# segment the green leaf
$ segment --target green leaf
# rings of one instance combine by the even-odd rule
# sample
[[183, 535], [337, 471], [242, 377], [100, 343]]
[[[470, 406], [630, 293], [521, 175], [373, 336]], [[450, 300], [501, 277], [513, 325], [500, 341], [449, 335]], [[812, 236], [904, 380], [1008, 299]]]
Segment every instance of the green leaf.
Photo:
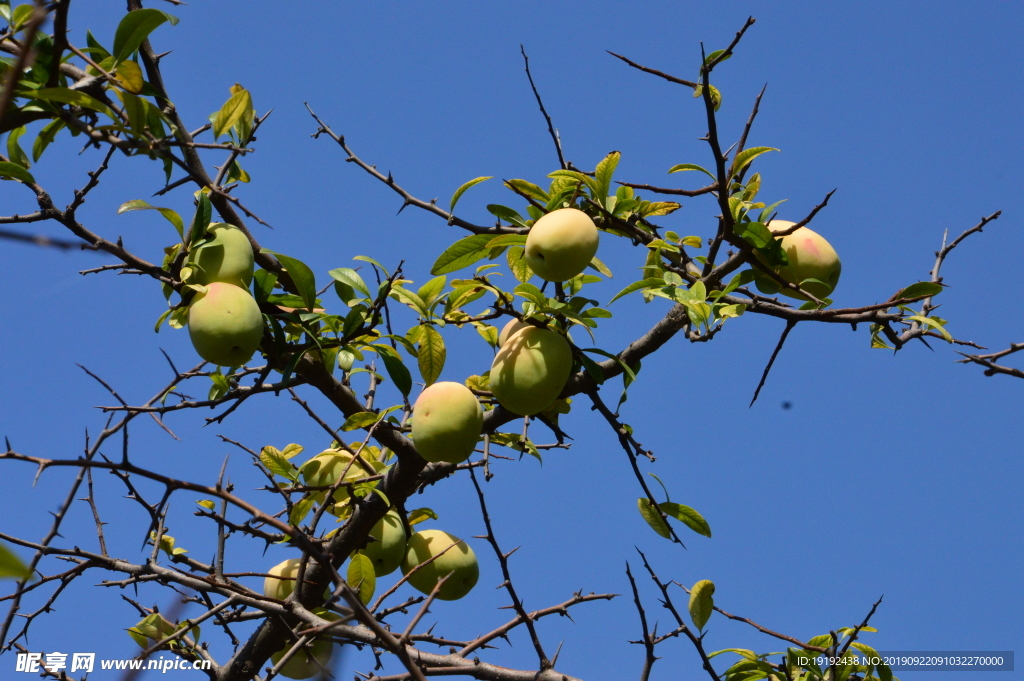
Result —
[[527, 235], [515, 234], [505, 234], [493, 238], [488, 242], [486, 247], [489, 249], [506, 246], [517, 245], [525, 245], [527, 239]]
[[0, 178], [17, 180], [27, 184], [35, 184], [34, 176], [22, 166], [12, 162], [0, 162]]
[[412, 389], [412, 379], [411, 374], [398, 355], [385, 352], [379, 353], [389, 375], [403, 395], [407, 397]]
[[351, 558], [346, 580], [350, 587], [357, 591], [363, 604], [369, 604], [375, 591], [375, 574], [373, 561], [362, 553], [354, 553]]
[[219, 138], [234, 126], [248, 112], [253, 108], [251, 95], [247, 90], [236, 84], [237, 91], [228, 99], [214, 117], [212, 123], [212, 127], [215, 139]]
[[209, 197], [206, 192], [200, 192], [196, 210], [189, 228], [190, 248], [198, 245], [203, 238], [211, 221], [212, 215], [212, 207], [210, 203]]
[[438, 515], [436, 512], [429, 508], [422, 508], [416, 509], [408, 513], [408, 524], [411, 526], [420, 523], [429, 519], [438, 520]]
[[497, 204], [489, 204], [485, 207], [490, 213], [501, 219], [523, 228], [528, 228], [525, 219], [515, 210], [505, 206]]
[[377, 261], [367, 256], [357, 255], [352, 259], [370, 263], [380, 269], [384, 273], [386, 277], [390, 276], [387, 269], [383, 265]]
[[603, 275], [609, 278], [613, 277], [611, 270], [600, 260], [596, 256], [592, 258], [592, 259], [588, 266], [589, 267], [597, 271]]
[[649, 526], [662, 537], [667, 538], [671, 538], [671, 532], [666, 522], [654, 508], [650, 500], [646, 498], [639, 498], [637, 501], [638, 508], [642, 516]]
[[693, 170], [702, 172], [709, 176], [713, 181], [718, 179], [713, 174], [701, 166], [694, 164], [678, 164], [671, 167], [668, 171], [669, 174], [673, 173]]
[[105, 104], [85, 93], [65, 88], [44, 88], [37, 90], [17, 93], [21, 96], [34, 98], [49, 102], [54, 102], [73, 105], [103, 113], [114, 120], [118, 120], [110, 109]]
[[927, 317], [919, 315], [908, 316], [910, 320], [919, 322], [920, 324], [928, 326], [936, 330], [947, 342], [952, 343], [953, 339], [942, 323], [931, 317]]
[[120, 63], [137, 50], [153, 30], [168, 21], [173, 25], [177, 23], [177, 18], [160, 10], [152, 9], [139, 9], [130, 12], [124, 16], [120, 22], [116, 31], [113, 46], [113, 51], [115, 58], [115, 64]]
[[480, 176], [465, 183], [458, 188], [453, 195], [450, 202], [450, 211], [454, 211], [455, 206], [461, 197], [467, 190], [476, 185], [487, 180], [492, 179], [493, 176]]
[[306, 309], [311, 312], [315, 309], [316, 291], [315, 275], [311, 269], [301, 261], [281, 254], [268, 249], [262, 249], [261, 253], [274, 255], [281, 263], [289, 274], [305, 305]]
[[598, 163], [595, 170], [595, 180], [599, 191], [597, 199], [602, 203], [609, 194], [613, 175], [621, 157], [620, 151], [613, 151]]
[[923, 296], [932, 296], [937, 295], [943, 291], [944, 287], [937, 283], [922, 281], [911, 285], [903, 289], [892, 298], [895, 300], [917, 298]]
[[370, 293], [368, 288], [364, 281], [356, 270], [349, 268], [336, 268], [328, 272], [329, 276], [339, 282], [347, 285], [364, 294], [365, 297], [370, 298]]
[[0, 579], [15, 579], [20, 581], [29, 579], [33, 574], [29, 569], [13, 551], [9, 548], [6, 543], [0, 542]]
[[486, 257], [489, 251], [486, 245], [495, 237], [487, 234], [474, 235], [460, 239], [450, 246], [440, 255], [431, 268], [431, 275], [437, 275], [451, 273], [468, 266]]
[[715, 591], [715, 585], [709, 580], [702, 580], [695, 583], [691, 590], [688, 608], [691, 619], [698, 630], [702, 630], [713, 612], [713, 595]]
[[418, 366], [425, 383], [429, 385], [436, 381], [440, 375], [446, 361], [446, 347], [442, 336], [432, 325], [424, 325], [419, 341]]
[[763, 154], [772, 151], [780, 151], [776, 148], [766, 147], [754, 147], [741, 151], [734, 159], [729, 175], [732, 177], [741, 173], [754, 159]]
[[26, 131], [26, 126], [21, 126], [10, 131], [7, 142], [8, 157], [15, 163], [27, 169], [31, 166], [27, 155], [20, 146], [19, 139]]
[[272, 447], [264, 447], [261, 452], [259, 457], [264, 466], [274, 474], [287, 478], [294, 481], [298, 479], [298, 470], [283, 454], [283, 453]]
[[550, 201], [550, 195], [540, 187], [528, 181], [519, 179], [513, 179], [505, 182], [506, 186], [513, 188], [523, 194], [545, 205]]
[[168, 208], [154, 206], [141, 199], [126, 202], [119, 207], [117, 213], [118, 215], [131, 211], [151, 209], [157, 211], [174, 226], [180, 237], [184, 238], [184, 231], [183, 220], [177, 212]]
[[361, 429], [365, 429], [371, 427], [381, 416], [373, 412], [358, 412], [348, 417], [342, 426], [341, 430], [346, 432]]
[[293, 505], [292, 509], [289, 515], [289, 523], [297, 527], [300, 525], [311, 510], [316, 502], [315, 498], [311, 496], [306, 496]]
[[556, 170], [548, 175], [549, 178], [566, 178], [580, 182], [590, 189], [591, 193], [596, 196], [600, 191], [594, 179], [578, 171], [564, 170]]
[[687, 506], [672, 502], [659, 503], [659, 508], [667, 515], [681, 521], [691, 529], [699, 534], [710, 538], [712, 536], [710, 527], [706, 520], [695, 510]]
[[509, 267], [513, 275], [519, 282], [525, 283], [534, 275], [528, 264], [525, 258], [525, 249], [519, 245], [508, 249], [506, 256]]
[[735, 231], [737, 231], [738, 235], [756, 248], [767, 248], [772, 242], [774, 238], [771, 231], [763, 223], [757, 222], [743, 222], [736, 225]]
[[448, 279], [442, 275], [432, 279], [422, 286], [417, 292], [417, 296], [429, 307], [433, 305], [438, 299], [443, 291]]
[[45, 150], [54, 139], [57, 134], [65, 125], [64, 120], [53, 120], [41, 129], [33, 144], [33, 161], [37, 162]]
[[635, 282], [626, 287], [617, 294], [609, 301], [608, 306], [616, 300], [628, 294], [638, 290], [657, 287], [659, 288], [665, 285], [664, 279], [659, 278], [648, 278]]

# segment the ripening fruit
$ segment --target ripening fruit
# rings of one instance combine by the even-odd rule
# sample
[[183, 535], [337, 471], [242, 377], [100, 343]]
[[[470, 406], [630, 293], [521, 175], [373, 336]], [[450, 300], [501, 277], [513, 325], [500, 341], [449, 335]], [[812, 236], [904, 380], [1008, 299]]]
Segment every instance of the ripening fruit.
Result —
[[[313, 487], [327, 487], [333, 485], [344, 475], [346, 480], [357, 480], [374, 474], [361, 467], [357, 461], [349, 465], [352, 460], [352, 456], [343, 450], [335, 450], [331, 449], [320, 453], [301, 466], [300, 472], [306, 485]], [[326, 510], [334, 515], [340, 515], [345, 504], [349, 498], [348, 486], [343, 485], [334, 491], [332, 496], [334, 503]], [[327, 490], [322, 490], [311, 493], [311, 497], [317, 504], [322, 503], [326, 498]]]
[[581, 273], [589, 264], [597, 252], [599, 243], [599, 233], [593, 221], [586, 213], [574, 208], [563, 208], [551, 212], [538, 219], [529, 232], [525, 247], [525, 258], [531, 270], [543, 279], [558, 282], [566, 281]]
[[297, 575], [301, 560], [296, 558], [292, 558], [279, 563], [269, 570], [269, 574], [287, 579], [278, 579], [274, 577], [265, 577], [263, 593], [267, 597], [285, 600], [293, 593], [296, 583], [295, 579]]
[[373, 527], [370, 532], [371, 539], [367, 544], [363, 552], [373, 562], [375, 575], [379, 577], [392, 573], [399, 567], [405, 555], [407, 540], [406, 534], [400, 517], [396, 511], [392, 509], [379, 521]]
[[197, 294], [189, 306], [188, 325], [191, 341], [198, 354], [205, 360], [221, 366], [234, 367], [241, 366], [250, 360], [260, 344], [263, 334], [263, 318], [257, 303], [247, 290], [229, 283], [215, 282], [206, 286], [206, 292]]
[[427, 387], [419, 396], [414, 406], [411, 422], [411, 433], [418, 452], [427, 462], [439, 462], [458, 463], [467, 459], [472, 453], [480, 436], [483, 419], [482, 409], [476, 397], [465, 385], [453, 382], [439, 382]]
[[[790, 263], [776, 270], [781, 277], [788, 282], [796, 284], [817, 298], [822, 300], [829, 296], [835, 288], [839, 280], [841, 272], [841, 262], [836, 252], [827, 240], [807, 227], [802, 227], [791, 234], [782, 237], [782, 247]], [[773, 220], [767, 225], [772, 232], [778, 232], [792, 227], [795, 223], [781, 220]], [[780, 293], [789, 297], [806, 300], [807, 298], [789, 290], [780, 289]], [[823, 283], [811, 282], [800, 285], [806, 279], [816, 279]], [[769, 283], [768, 289], [778, 287]]]
[[206, 284], [216, 282], [230, 283], [247, 289], [252, 282], [254, 267], [254, 254], [248, 238], [242, 230], [225, 223], [213, 223], [207, 228], [207, 233], [213, 235], [213, 239], [207, 245], [189, 254], [188, 262], [199, 266], [194, 280], [188, 282]]
[[509, 337], [499, 350], [494, 360], [490, 373], [490, 388], [495, 397], [503, 407], [519, 415], [533, 415], [546, 409], [557, 399], [569, 378], [573, 362], [572, 351], [566, 339], [556, 332], [530, 325]]
[[438, 530], [428, 529], [413, 534], [408, 542], [405, 556], [402, 563], [402, 573], [408, 575], [412, 569], [434, 556], [444, 552], [438, 559], [422, 567], [409, 577], [408, 582], [419, 591], [429, 595], [435, 587], [438, 580], [451, 573], [451, 575], [439, 591], [437, 597], [442, 600], [457, 600], [467, 595], [477, 582], [479, 577], [479, 568], [476, 556], [470, 547], [451, 534]]
[[498, 341], [498, 347], [500, 348], [509, 337], [522, 329], [532, 325], [526, 322], [513, 318], [502, 329], [499, 334]]
[[[322, 669], [326, 668], [333, 654], [333, 644], [330, 640], [318, 639], [313, 641], [311, 650], [307, 648], [296, 652], [284, 665], [279, 671], [280, 675], [292, 679], [308, 679], [320, 674]], [[276, 666], [290, 648], [294, 645], [294, 641], [290, 641], [285, 648], [271, 655], [271, 661]]]

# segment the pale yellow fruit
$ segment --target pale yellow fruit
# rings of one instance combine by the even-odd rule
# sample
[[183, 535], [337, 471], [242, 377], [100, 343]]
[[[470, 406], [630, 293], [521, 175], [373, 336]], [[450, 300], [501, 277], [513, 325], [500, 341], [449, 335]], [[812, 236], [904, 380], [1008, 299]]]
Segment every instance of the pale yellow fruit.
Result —
[[502, 329], [499, 334], [498, 341], [498, 347], [500, 348], [509, 337], [519, 331], [528, 326], [533, 326], [527, 322], [512, 318]]
[[[300, 472], [306, 485], [312, 487], [327, 487], [333, 485], [344, 475], [345, 479], [350, 481], [364, 478], [374, 474], [361, 467], [358, 462], [352, 463], [352, 456], [343, 450], [325, 450], [302, 465]], [[327, 510], [334, 515], [338, 515], [342, 512], [342, 508], [349, 499], [349, 493], [346, 485], [342, 484], [333, 493], [332, 497], [334, 502]], [[312, 498], [316, 503], [323, 503], [326, 498], [327, 490], [322, 490], [310, 493]]]
[[538, 219], [529, 232], [525, 246], [525, 258], [531, 270], [543, 279], [558, 282], [565, 281], [581, 273], [589, 264], [597, 252], [599, 244], [599, 233], [592, 219], [586, 213], [574, 208], [563, 208], [551, 212]]
[[[308, 679], [320, 674], [322, 669], [326, 668], [332, 656], [334, 647], [332, 641], [320, 639], [312, 642], [312, 650], [306, 649], [297, 651], [283, 666], [279, 671], [280, 675], [292, 679]], [[293, 642], [281, 650], [271, 655], [271, 661], [276, 666], [295, 642]]]
[[[782, 237], [782, 248], [790, 263], [775, 270], [786, 281], [799, 286], [818, 299], [824, 299], [832, 293], [838, 283], [841, 272], [841, 262], [836, 252], [827, 240], [807, 227], [802, 227], [792, 233]], [[767, 226], [773, 233], [783, 231], [792, 227], [796, 223], [774, 219]], [[808, 298], [788, 289], [779, 289], [783, 295], [804, 300]], [[812, 282], [800, 283], [808, 279], [815, 279], [823, 283]], [[769, 289], [779, 286], [775, 283], [767, 285]]]
[[215, 282], [206, 286], [206, 292], [197, 294], [189, 306], [188, 323], [190, 338], [198, 354], [205, 360], [221, 366], [234, 367], [243, 365], [250, 360], [260, 344], [263, 334], [263, 318], [257, 303], [247, 290], [229, 283]]
[[414, 533], [408, 542], [406, 554], [402, 563], [402, 573], [408, 575], [412, 569], [436, 555], [445, 553], [431, 563], [422, 567], [409, 577], [408, 582], [415, 588], [425, 594], [430, 594], [440, 579], [451, 574], [439, 591], [437, 597], [442, 600], [457, 600], [468, 594], [479, 580], [479, 566], [474, 552], [467, 544], [451, 534], [438, 530], [429, 529]]
[[213, 239], [204, 247], [190, 253], [188, 263], [198, 265], [194, 281], [189, 279], [189, 283], [206, 284], [216, 282], [230, 283], [245, 288], [251, 284], [254, 270], [254, 254], [248, 238], [242, 230], [225, 223], [211, 223], [206, 232], [213, 235]]
[[519, 415], [533, 415], [547, 409], [558, 397], [570, 376], [573, 360], [571, 348], [565, 338], [556, 332], [531, 326], [512, 334], [501, 347], [494, 360], [490, 373], [490, 388], [495, 397], [502, 406]]
[[465, 385], [452, 382], [439, 382], [427, 387], [420, 395], [415, 403], [411, 420], [411, 433], [418, 452], [426, 461], [457, 463], [464, 461], [471, 455], [480, 436], [483, 419], [482, 409], [476, 397]]
[[[275, 577], [265, 577], [263, 592], [265, 596], [285, 601], [293, 592], [296, 584], [296, 577], [302, 560], [295, 558], [290, 558], [276, 565], [267, 572]], [[281, 577], [286, 579], [277, 579]]]
[[400, 517], [395, 510], [389, 510], [387, 514], [373, 526], [370, 532], [370, 539], [362, 552], [373, 561], [375, 575], [379, 577], [392, 573], [399, 567], [405, 555], [407, 540], [406, 534]]

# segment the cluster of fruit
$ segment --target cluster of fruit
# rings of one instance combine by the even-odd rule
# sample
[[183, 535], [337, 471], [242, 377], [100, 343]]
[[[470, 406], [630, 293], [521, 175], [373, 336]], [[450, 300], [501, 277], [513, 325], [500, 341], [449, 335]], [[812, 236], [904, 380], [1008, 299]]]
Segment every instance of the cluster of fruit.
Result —
[[258, 305], [249, 291], [254, 271], [254, 254], [247, 235], [236, 227], [223, 223], [212, 223], [207, 229], [205, 240], [192, 249], [182, 273], [183, 279], [197, 291], [188, 308], [188, 325], [191, 341], [198, 354], [206, 361], [222, 366], [231, 367], [241, 366], [248, 362], [258, 347], [263, 335], [263, 317]]

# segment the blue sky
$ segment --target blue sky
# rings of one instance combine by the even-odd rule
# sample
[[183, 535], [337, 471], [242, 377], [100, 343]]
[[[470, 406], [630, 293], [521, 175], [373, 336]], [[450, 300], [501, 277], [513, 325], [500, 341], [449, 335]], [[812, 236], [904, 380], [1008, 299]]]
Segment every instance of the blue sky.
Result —
[[[447, 200], [458, 185], [481, 174], [540, 182], [558, 163], [522, 69], [522, 43], [569, 160], [590, 169], [611, 149], [623, 152], [616, 179], [693, 187], [700, 178], [664, 174], [674, 163], [709, 163], [702, 108], [689, 90], [625, 67], [605, 49], [689, 79], [696, 78], [702, 40], [709, 51], [724, 47], [751, 13], [758, 19], [732, 58], [717, 70], [723, 137], [735, 139], [761, 86], [769, 84], [749, 143], [782, 149], [757, 160], [766, 200], [788, 199], [779, 217], [797, 221], [835, 187], [839, 190], [813, 225], [841, 253], [844, 274], [834, 297], [838, 306], [870, 304], [927, 275], [946, 228], [953, 236], [1000, 208], [1003, 217], [959, 247], [945, 263], [941, 311], [954, 335], [997, 349], [1024, 339], [1020, 230], [1024, 11], [1018, 3], [566, 3], [195, 3], [170, 10], [183, 20], [153, 35], [172, 97], [192, 128], [221, 106], [235, 81], [252, 91], [258, 111], [274, 108], [245, 167], [254, 179], [238, 196], [275, 228], [252, 227], [265, 246], [305, 260], [326, 284], [326, 272], [362, 253], [391, 266], [404, 259], [408, 278], [424, 283], [434, 257], [462, 233], [412, 208], [396, 215], [401, 200], [349, 163], [331, 141], [310, 139], [315, 127], [302, 105], [305, 100], [362, 156], [421, 198]], [[732, 322], [712, 343], [691, 345], [677, 338], [646, 362], [622, 415], [659, 459], [652, 467], [678, 501], [700, 510], [712, 525], [712, 540], [689, 534], [685, 550], [654, 535], [636, 513], [636, 483], [606, 424], [582, 406], [565, 420], [573, 449], [500, 465], [486, 490], [499, 541], [505, 549], [521, 545], [510, 566], [530, 609], [565, 601], [575, 590], [628, 593], [624, 562], [640, 568], [634, 545], [644, 551], [665, 580], [715, 580], [720, 607], [803, 639], [860, 621], [877, 597], [886, 595], [866, 642], [881, 650], [1020, 650], [1022, 637], [1021, 383], [954, 363], [958, 356], [942, 343], [910, 346], [898, 354], [869, 349], [867, 329], [805, 324], [793, 331], [756, 406], [746, 406], [783, 324], [751, 315]], [[85, 364], [134, 402], [146, 401], [169, 377], [159, 347], [185, 367], [197, 361], [184, 332], [151, 330], [164, 305], [157, 284], [140, 278], [76, 274], [109, 261], [93, 253], [62, 253], [4, 241], [0, 243], [4, 323], [0, 328], [0, 362], [5, 387], [0, 431], [19, 452], [46, 457], [77, 457], [85, 431], [98, 432], [109, 396], [74, 365]], [[220, 426], [201, 427], [205, 413], [169, 417], [180, 443], [147, 422], [131, 430], [137, 462], [201, 481], [213, 481], [226, 453], [237, 489], [253, 500], [262, 478], [215, 435], [220, 433], [254, 447], [298, 442], [314, 453], [329, 443], [290, 401], [265, 396], [252, 400]], [[636, 611], [626, 598], [588, 605], [538, 628], [550, 652], [564, 639], [558, 668], [585, 679], [638, 676], [642, 660]], [[52, 616], [33, 625], [32, 648], [128, 657], [137, 651], [123, 630], [138, 619], [116, 591], [85, 587], [107, 577], [93, 576], [71, 587]], [[148, 197], [162, 185], [158, 167], [141, 159], [118, 159], [79, 215], [84, 224], [155, 261], [175, 235], [154, 213], [114, 214], [126, 200]], [[7, 465], [0, 486], [4, 531], [39, 538], [70, 479], [67, 472], [48, 472], [34, 488], [28, 466]], [[481, 540], [473, 546], [483, 559], [481, 583], [468, 599], [434, 607], [440, 635], [469, 638], [508, 619], [497, 564]], [[435, 526], [466, 538], [484, 532], [469, 478], [456, 478], [417, 497], [441, 515]], [[97, 478], [112, 551], [138, 561], [146, 522], [113, 479]], [[32, 171], [62, 204], [100, 159], [64, 136]], [[596, 335], [599, 346], [616, 352], [665, 313], [667, 304], [626, 297]], [[441, 380], [458, 380], [488, 368], [491, 352], [470, 330], [444, 332], [450, 355]], [[200, 560], [213, 555], [213, 528], [192, 516], [194, 499], [182, 494], [172, 506], [169, 531]], [[109, 45], [123, 2], [73, 3], [72, 41], [84, 42], [85, 27]], [[636, 277], [642, 254], [608, 237], [599, 254], [616, 275], [593, 292], [604, 301]], [[780, 644], [717, 616], [710, 624], [706, 647], [781, 650]], [[700, 664], [685, 640], [662, 643], [653, 679], [697, 678]], [[712, 235], [716, 208], [703, 196], [660, 223], [682, 234]], [[520, 203], [495, 180], [472, 189], [459, 203], [462, 216], [483, 223], [488, 202]], [[229, 544], [234, 571], [266, 569], [292, 554], [277, 546], [267, 552], [236, 539]], [[86, 507], [80, 503], [64, 534], [68, 544], [96, 545]], [[487, 654], [508, 667], [535, 663], [526, 637]], [[34, 210], [25, 188], [0, 182], [3, 214]], [[640, 580], [649, 617], [671, 627], [650, 583]], [[373, 666], [368, 656], [344, 658], [341, 677]], [[160, 202], [188, 214], [190, 195], [179, 189]], [[163, 592], [141, 590], [141, 602], [170, 605]], [[972, 673], [927, 673], [928, 679], [971, 679]], [[39, 224], [38, 232], [62, 237], [57, 225]]]

